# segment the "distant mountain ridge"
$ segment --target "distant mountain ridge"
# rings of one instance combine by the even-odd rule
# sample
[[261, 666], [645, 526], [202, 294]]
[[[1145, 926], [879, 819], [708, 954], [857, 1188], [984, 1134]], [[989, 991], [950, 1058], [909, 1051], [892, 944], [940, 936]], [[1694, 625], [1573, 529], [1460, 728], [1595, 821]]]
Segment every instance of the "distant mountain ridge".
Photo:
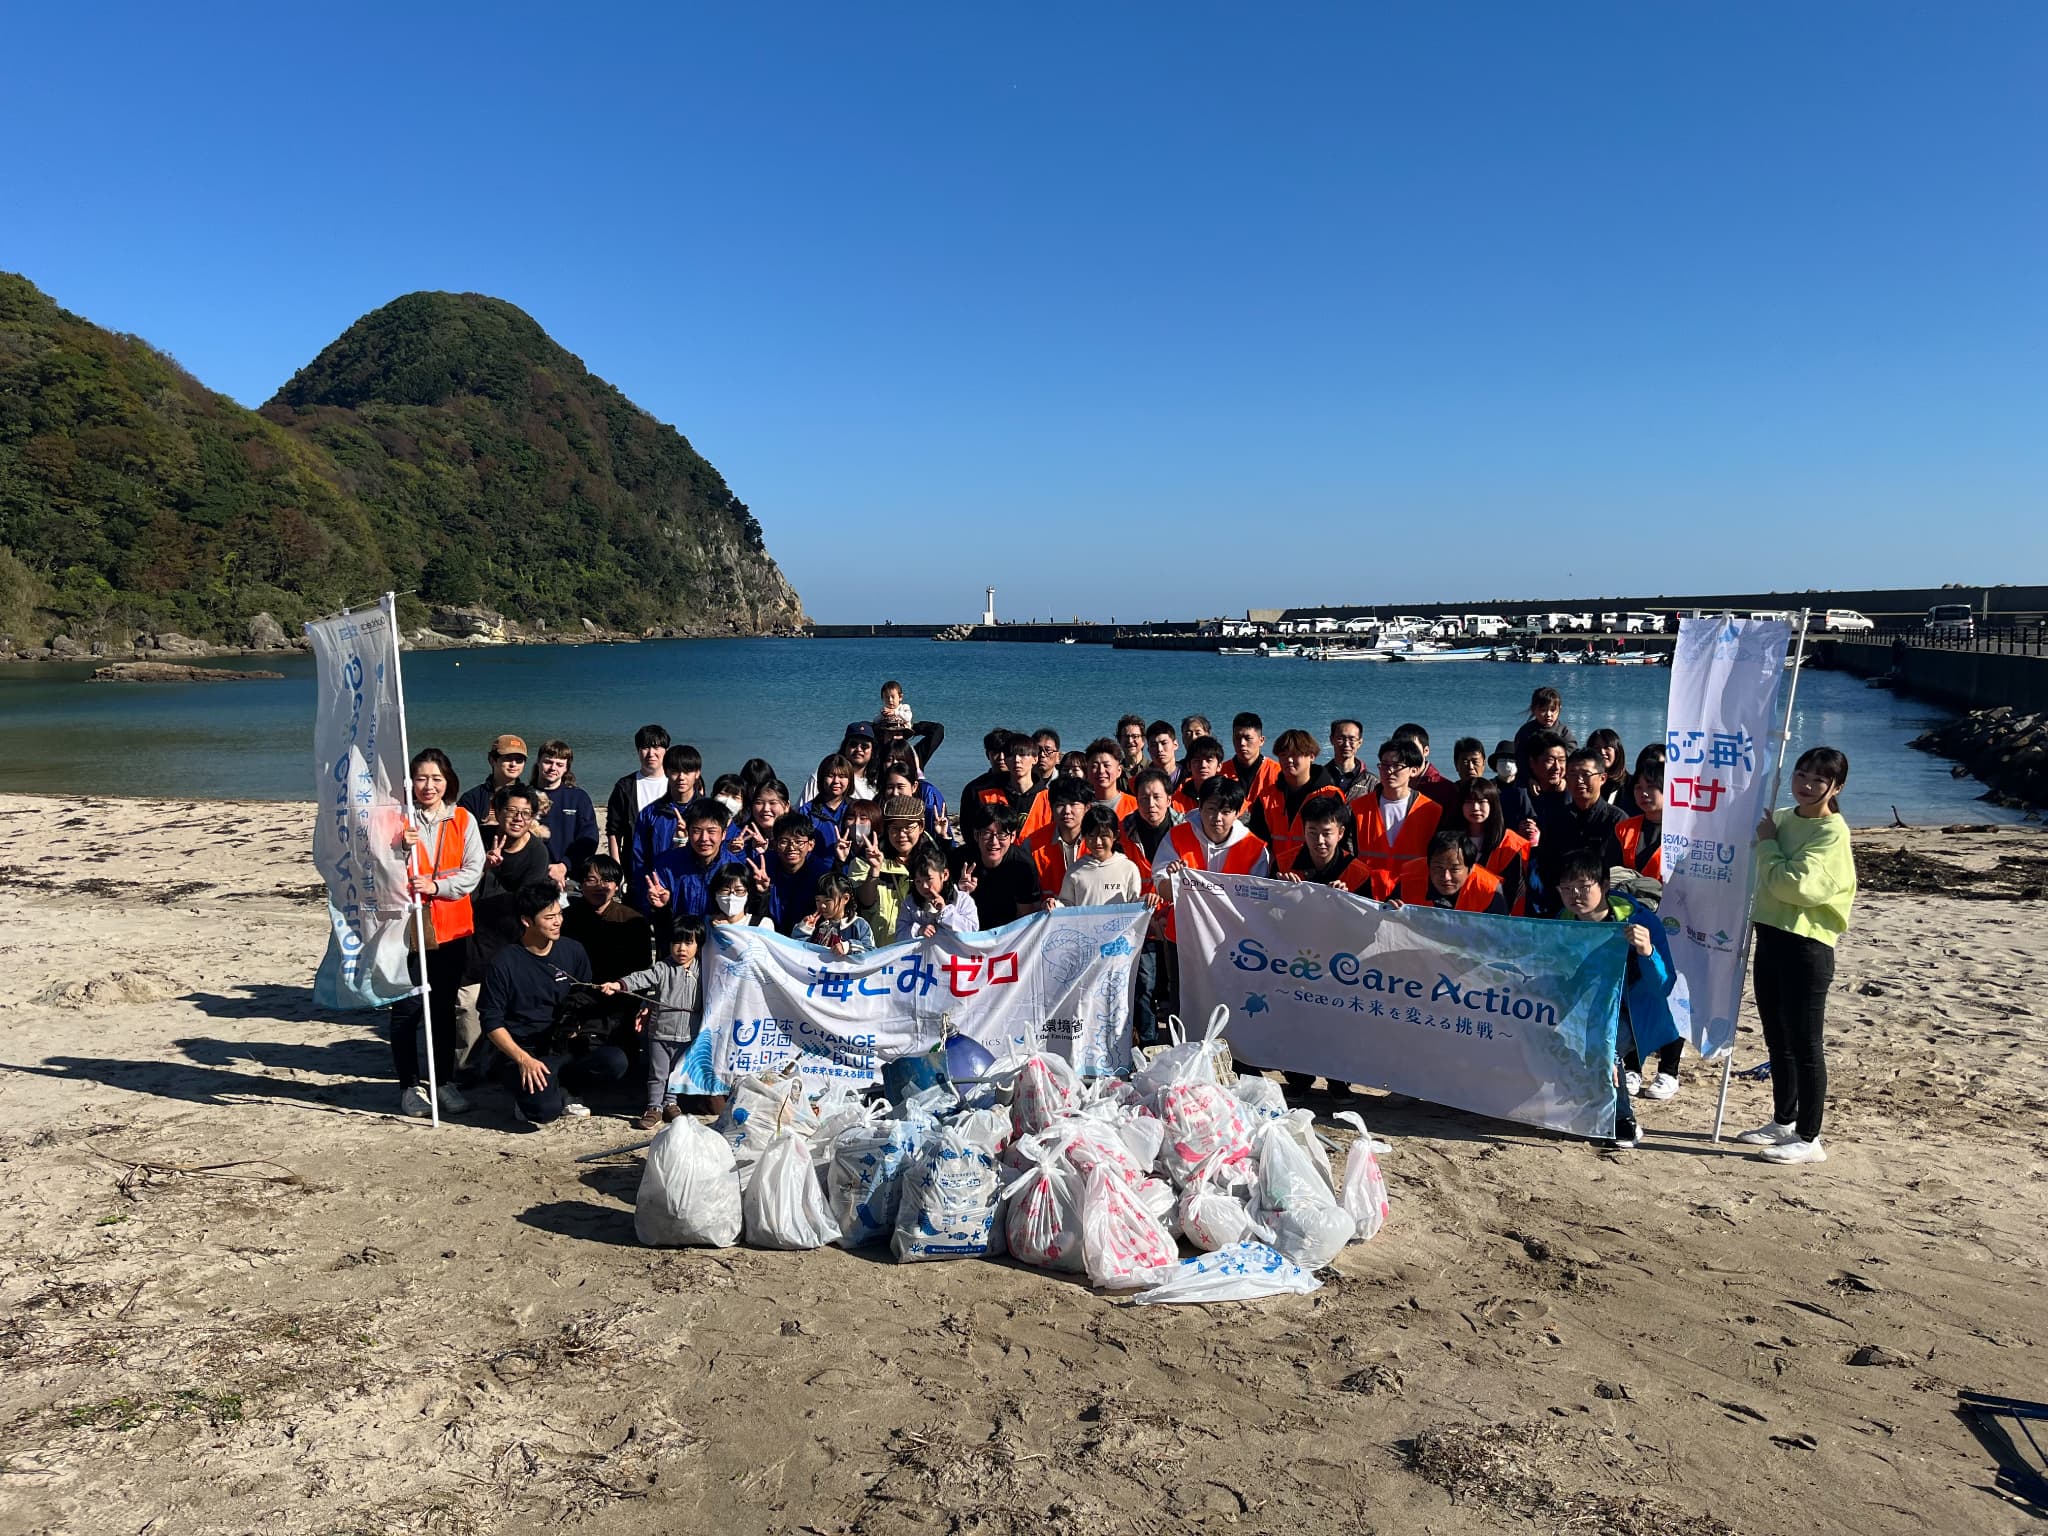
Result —
[[127, 641], [122, 631], [167, 629], [239, 642], [256, 613], [271, 612], [286, 626], [390, 587], [417, 590], [421, 605], [480, 604], [532, 625], [753, 633], [802, 625], [802, 603], [768, 553], [758, 521], [688, 441], [591, 373], [516, 306], [477, 294], [410, 293], [359, 319], [255, 413], [205, 387], [161, 352], [64, 311], [23, 277], [0, 273], [0, 628], [27, 646], [40, 633]]

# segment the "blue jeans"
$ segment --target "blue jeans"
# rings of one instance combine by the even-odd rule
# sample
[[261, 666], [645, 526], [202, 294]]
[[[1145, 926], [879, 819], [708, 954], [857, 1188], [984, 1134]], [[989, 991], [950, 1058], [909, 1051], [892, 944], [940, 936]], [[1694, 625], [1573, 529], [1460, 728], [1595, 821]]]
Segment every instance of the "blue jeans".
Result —
[[550, 1123], [563, 1115], [573, 1090], [580, 1092], [622, 1081], [631, 1067], [626, 1054], [616, 1047], [600, 1044], [573, 1056], [562, 1054], [540, 1057], [548, 1072], [548, 1082], [537, 1092], [529, 1093], [521, 1082], [518, 1067], [505, 1057], [499, 1057], [498, 1076], [512, 1092], [518, 1113], [536, 1124]]

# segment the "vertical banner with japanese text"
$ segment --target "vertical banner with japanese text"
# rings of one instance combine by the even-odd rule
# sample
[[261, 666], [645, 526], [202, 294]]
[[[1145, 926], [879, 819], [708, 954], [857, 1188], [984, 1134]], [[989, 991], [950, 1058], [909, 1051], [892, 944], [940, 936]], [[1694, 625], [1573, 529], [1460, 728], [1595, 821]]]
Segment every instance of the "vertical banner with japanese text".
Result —
[[711, 925], [702, 1030], [675, 1082], [684, 1093], [719, 1093], [739, 1076], [771, 1071], [793, 1062], [807, 1079], [877, 1082], [883, 1064], [928, 1050], [953, 1032], [974, 1039], [999, 1058], [1044, 1052], [1066, 1058], [1083, 1075], [1105, 1075], [1130, 1067], [1130, 1024], [1136, 957], [1152, 914], [1140, 905], [1056, 909], [983, 932], [949, 932], [844, 957], [761, 928]]
[[399, 638], [393, 614], [381, 607], [344, 613], [310, 623], [305, 627], [316, 662], [315, 764], [317, 813], [313, 841], [314, 862], [327, 886], [330, 920], [328, 948], [315, 977], [315, 999], [328, 1008], [380, 1008], [417, 991], [407, 974], [405, 867], [401, 839], [405, 827], [407, 774], [401, 738], [397, 664]]
[[1705, 1057], [1732, 1045], [1744, 981], [1742, 970], [1754, 865], [1754, 829], [1763, 812], [1771, 773], [1770, 753], [1792, 630], [1783, 621], [1724, 617], [1681, 620], [1671, 671], [1667, 720], [1661, 917], [1680, 979], [1672, 997], [1674, 1015], [1692, 1045]]
[[1182, 1004], [1187, 1018], [1203, 1018], [1219, 1003], [1232, 1010], [1225, 1038], [1243, 1061], [1392, 1090], [1468, 1111], [1591, 1137], [1613, 1135], [1616, 1037], [1628, 942], [1623, 925], [1500, 917], [1419, 907], [1387, 907], [1332, 886], [1183, 871], [1176, 900]]

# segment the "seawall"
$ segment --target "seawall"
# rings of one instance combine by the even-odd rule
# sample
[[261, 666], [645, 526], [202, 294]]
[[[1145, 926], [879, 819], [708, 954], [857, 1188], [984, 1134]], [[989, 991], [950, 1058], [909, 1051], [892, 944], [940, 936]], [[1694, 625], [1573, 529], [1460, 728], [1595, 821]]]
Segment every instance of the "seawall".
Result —
[[1897, 672], [1900, 690], [1963, 712], [2008, 705], [2019, 715], [2048, 711], [2048, 655], [2001, 652], [1987, 647], [1968, 649], [1909, 644], [1896, 654], [1890, 641], [1830, 639], [1817, 646], [1824, 660], [1865, 678]]

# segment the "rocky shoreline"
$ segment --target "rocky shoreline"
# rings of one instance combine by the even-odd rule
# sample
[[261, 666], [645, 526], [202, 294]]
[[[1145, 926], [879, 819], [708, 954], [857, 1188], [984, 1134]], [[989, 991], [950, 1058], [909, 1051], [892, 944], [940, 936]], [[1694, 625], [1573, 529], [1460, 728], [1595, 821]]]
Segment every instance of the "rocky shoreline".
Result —
[[1957, 777], [1974, 776], [1989, 787], [1981, 799], [2006, 808], [2033, 810], [2048, 808], [2048, 722], [2041, 714], [2019, 714], [2008, 705], [1973, 712], [1914, 739], [1909, 746], [1958, 761], [1952, 772]]
[[[481, 607], [444, 607], [430, 610], [427, 624], [407, 630], [401, 639], [404, 650], [438, 650], [504, 645], [552, 645], [615, 644], [657, 639], [800, 637], [804, 632], [780, 628], [750, 629], [731, 621], [725, 624], [652, 626], [638, 632], [604, 628], [585, 617], [574, 628], [551, 629], [544, 623], [527, 623]], [[13, 636], [0, 635], [0, 663], [104, 661], [114, 663], [179, 663], [196, 659], [288, 654], [308, 649], [303, 635], [289, 635], [272, 615], [261, 612], [249, 620], [244, 644], [193, 639], [175, 631], [127, 634], [117, 640], [57, 634], [41, 645], [20, 645]]]

